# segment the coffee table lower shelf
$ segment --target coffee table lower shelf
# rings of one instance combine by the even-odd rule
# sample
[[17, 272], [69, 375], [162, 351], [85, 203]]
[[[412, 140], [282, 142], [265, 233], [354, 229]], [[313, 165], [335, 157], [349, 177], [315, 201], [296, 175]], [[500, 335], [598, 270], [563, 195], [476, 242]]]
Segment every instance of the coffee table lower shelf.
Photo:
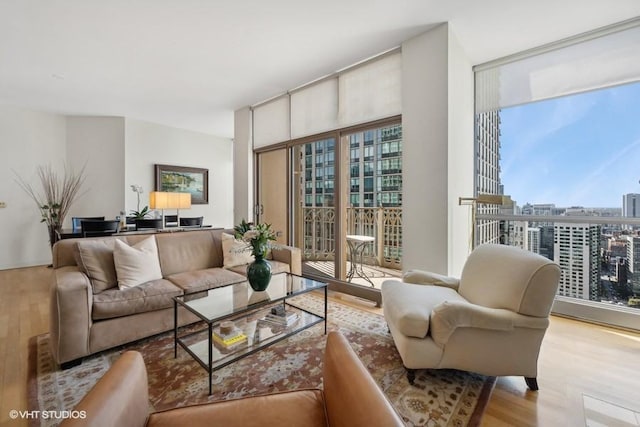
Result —
[[177, 346], [181, 347], [195, 359], [209, 374], [209, 395], [212, 395], [212, 376], [213, 372], [254, 353], [320, 323], [325, 322], [324, 332], [326, 335], [326, 322], [325, 318], [295, 306], [286, 302], [287, 310], [298, 313], [298, 319], [289, 326], [278, 325], [262, 320], [270, 311], [271, 306], [247, 313], [231, 319], [226, 319], [234, 322], [235, 326], [242, 330], [247, 337], [247, 340], [230, 348], [225, 348], [213, 340], [212, 333], [219, 323], [209, 322], [206, 328], [179, 336], [175, 335], [175, 357], [177, 357]]

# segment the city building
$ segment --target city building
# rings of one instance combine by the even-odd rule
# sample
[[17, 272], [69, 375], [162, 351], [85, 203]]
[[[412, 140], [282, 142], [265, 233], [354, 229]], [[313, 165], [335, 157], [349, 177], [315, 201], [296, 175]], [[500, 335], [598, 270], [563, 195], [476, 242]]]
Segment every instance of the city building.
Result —
[[[622, 204], [622, 216], [626, 218], [640, 218], [640, 194], [636, 193], [629, 193], [623, 195]], [[627, 229], [633, 229], [634, 227], [630, 225], [625, 225], [624, 228]]]
[[598, 300], [599, 295], [600, 277], [599, 247], [600, 235], [600, 227], [596, 225], [564, 223], [555, 223], [554, 228], [554, 261], [559, 264], [562, 271], [558, 291], [558, 295], [590, 300]]
[[628, 272], [627, 277], [632, 290], [636, 294], [640, 294], [640, 236], [627, 236], [627, 270]]
[[527, 250], [539, 254], [541, 253], [541, 232], [540, 228], [531, 227], [527, 229]]
[[[481, 113], [476, 115], [476, 143], [478, 152], [476, 158], [476, 194], [503, 194], [503, 187], [500, 182], [499, 152], [500, 148], [500, 110]], [[476, 244], [491, 243], [500, 243], [502, 234], [499, 221], [482, 220], [477, 222], [476, 237]], [[496, 214], [500, 213], [499, 205], [477, 204], [477, 214]]]

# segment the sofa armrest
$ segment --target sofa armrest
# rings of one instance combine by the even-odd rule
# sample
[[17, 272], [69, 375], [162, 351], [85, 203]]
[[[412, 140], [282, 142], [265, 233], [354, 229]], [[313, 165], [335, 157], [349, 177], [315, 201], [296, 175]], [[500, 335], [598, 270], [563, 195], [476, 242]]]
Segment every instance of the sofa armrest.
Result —
[[454, 301], [445, 301], [432, 310], [430, 322], [430, 335], [439, 346], [443, 347], [457, 328], [473, 328], [497, 331], [510, 331], [516, 328], [546, 329], [549, 323], [548, 318], [540, 318], [522, 315], [511, 310], [490, 308], [466, 302]]
[[327, 339], [323, 365], [323, 384], [328, 423], [331, 427], [374, 426], [405, 426], [402, 421], [346, 340], [340, 333], [330, 332]]
[[96, 384], [73, 410], [84, 414], [84, 418], [79, 417], [66, 419], [61, 423], [61, 427], [76, 427], [87, 426], [112, 427], [120, 426], [141, 427], [145, 426], [149, 411], [148, 388], [147, 374], [144, 362], [140, 353], [133, 351], [127, 351], [115, 362], [109, 370]]
[[93, 295], [89, 278], [74, 265], [55, 269], [53, 273], [52, 283], [50, 287], [50, 347], [55, 361], [60, 364], [74, 360], [89, 354], [89, 334], [91, 323], [91, 311]]
[[273, 260], [285, 263], [290, 266], [290, 273], [297, 275], [302, 275], [302, 270], [301, 251], [298, 247], [278, 245], [271, 248], [271, 251]]
[[456, 278], [422, 270], [410, 270], [403, 274], [403, 281], [407, 283], [418, 284], [441, 286], [451, 288], [457, 291], [459, 286], [460, 280]]

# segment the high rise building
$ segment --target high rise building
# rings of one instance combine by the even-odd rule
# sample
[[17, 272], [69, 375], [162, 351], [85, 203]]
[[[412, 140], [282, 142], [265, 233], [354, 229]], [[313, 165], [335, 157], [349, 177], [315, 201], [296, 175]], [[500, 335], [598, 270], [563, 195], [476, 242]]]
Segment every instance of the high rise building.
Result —
[[528, 228], [527, 233], [528, 236], [526, 249], [536, 254], [540, 254], [541, 246], [540, 247], [541, 237], [541, 232], [539, 228]]
[[[402, 126], [398, 124], [352, 133], [345, 137], [348, 144], [347, 150], [349, 168], [347, 186], [348, 195], [347, 218], [347, 226], [351, 233], [375, 236], [379, 234], [379, 226], [384, 224], [385, 228], [379, 238], [384, 240], [382, 256], [386, 259], [401, 260], [401, 251], [402, 161]], [[334, 244], [336, 173], [339, 166], [336, 162], [339, 145], [333, 137], [304, 144], [298, 148], [301, 190], [304, 194], [304, 206], [307, 211], [303, 232], [305, 236], [322, 236], [311, 239], [321, 241], [315, 245], [326, 249], [329, 254]]]
[[554, 225], [546, 225], [537, 227], [540, 231], [540, 254], [551, 260], [554, 260]]
[[634, 193], [631, 193], [623, 195], [623, 201], [622, 216], [629, 218], [640, 218], [640, 194]]
[[627, 278], [632, 289], [635, 293], [640, 293], [640, 236], [627, 236], [627, 272], [628, 270]]
[[[476, 145], [477, 149], [476, 158], [476, 194], [503, 194], [503, 188], [500, 184], [500, 167], [499, 163], [500, 139], [500, 114], [499, 110], [476, 114]], [[499, 221], [482, 220], [477, 222], [476, 239], [476, 244], [489, 243], [500, 243], [501, 232]], [[499, 214], [499, 207], [495, 205], [486, 205], [480, 204], [477, 208], [477, 214]]]
[[506, 223], [507, 233], [507, 237], [504, 243], [508, 245], [518, 247], [522, 249], [528, 249], [528, 221], [509, 221]]
[[591, 300], [599, 300], [600, 272], [599, 252], [600, 232], [600, 227], [596, 225], [563, 223], [555, 223], [554, 228], [554, 261], [561, 267], [561, 274], [558, 295]]
[[349, 199], [351, 207], [372, 207], [376, 206], [397, 207], [402, 205], [402, 128], [400, 124], [379, 129], [356, 133], [349, 135], [350, 161], [350, 188]]
[[[640, 218], [640, 194], [636, 193], [623, 194], [622, 207], [622, 217], [629, 218]], [[626, 225], [622, 228], [629, 229], [633, 229], [634, 227], [630, 225]]]

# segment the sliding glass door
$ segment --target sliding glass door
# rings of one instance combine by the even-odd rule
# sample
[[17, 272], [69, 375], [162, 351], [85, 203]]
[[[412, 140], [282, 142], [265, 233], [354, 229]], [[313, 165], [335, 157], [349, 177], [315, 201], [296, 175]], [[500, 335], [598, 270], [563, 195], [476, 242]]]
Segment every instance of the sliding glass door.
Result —
[[398, 122], [336, 133], [326, 137], [309, 139], [292, 146], [293, 174], [293, 209], [292, 216], [294, 244], [303, 250], [303, 270], [306, 275], [332, 279], [351, 286], [378, 289], [385, 278], [400, 275], [401, 262], [402, 194], [402, 127]]

